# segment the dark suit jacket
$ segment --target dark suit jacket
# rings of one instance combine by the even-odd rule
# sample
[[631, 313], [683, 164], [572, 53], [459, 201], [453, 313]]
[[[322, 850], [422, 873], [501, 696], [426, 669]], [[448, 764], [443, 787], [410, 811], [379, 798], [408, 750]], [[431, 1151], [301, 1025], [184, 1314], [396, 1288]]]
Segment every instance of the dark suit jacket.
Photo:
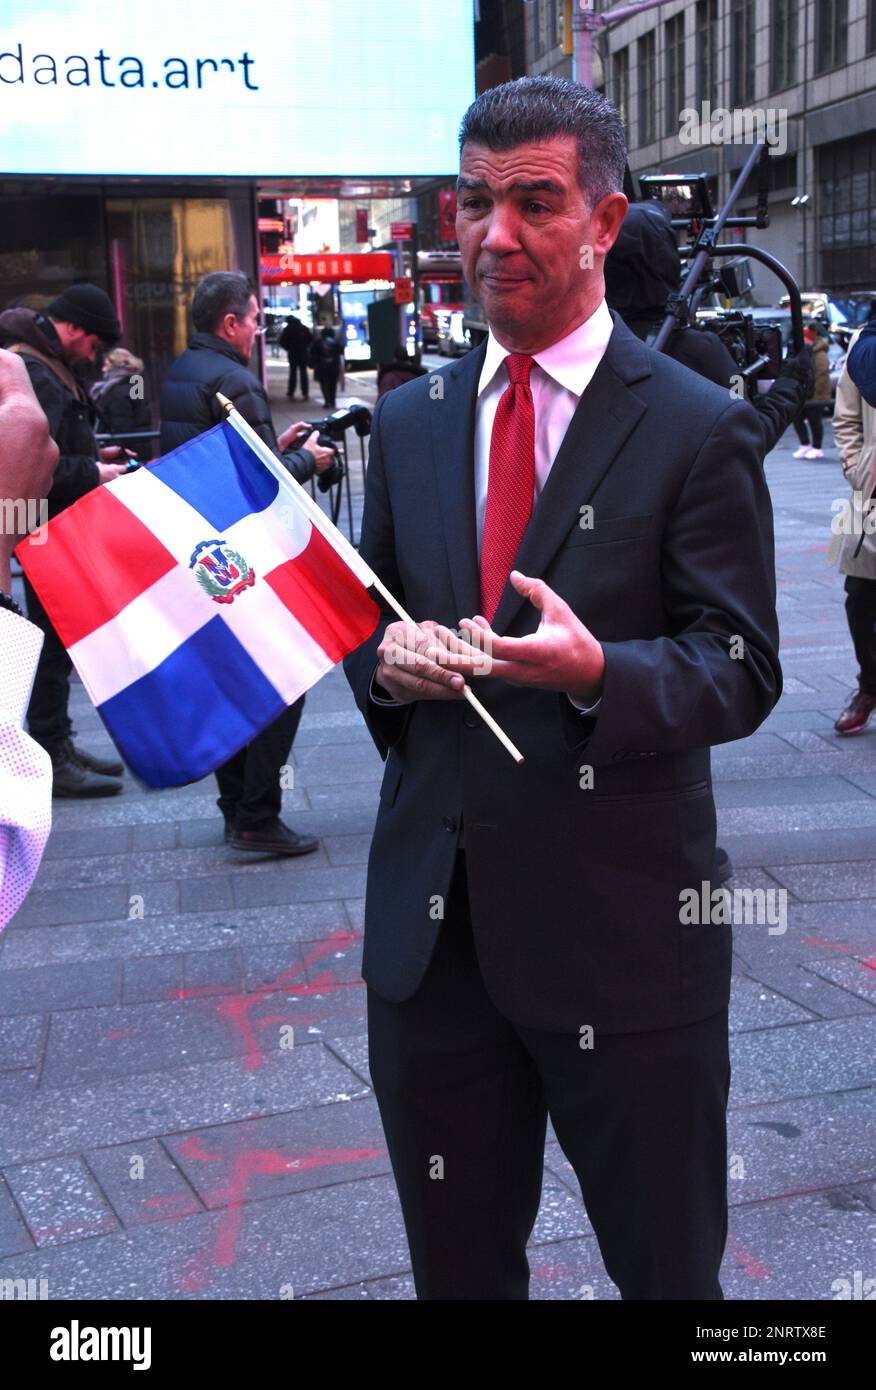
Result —
[[[730, 926], [681, 924], [680, 893], [713, 878], [715, 829], [709, 746], [750, 735], [771, 710], [781, 692], [771, 506], [763, 474], [761, 433], [752, 407], [644, 345], [613, 315], [615, 326], [606, 352], [576, 411], [518, 551], [516, 567], [554, 587], [603, 644], [606, 664], [601, 708], [594, 719], [581, 715], [562, 694], [480, 677], [475, 690], [526, 757], [518, 766], [463, 700], [378, 709], [368, 695], [388, 610], [372, 638], [344, 661], [348, 679], [386, 765], [368, 869], [363, 975], [379, 996], [402, 1002], [417, 990], [434, 949], [463, 821], [473, 931], [485, 985], [497, 1006], [518, 1025], [576, 1033], [585, 1023], [607, 1032], [632, 1032], [686, 1024], [724, 1008], [729, 995]], [[484, 348], [382, 397], [373, 416], [361, 551], [415, 619], [435, 619], [451, 627], [480, 609], [473, 480], [474, 411]], [[535, 631], [539, 614], [507, 584], [495, 617], [496, 632], [516, 637]], [[593, 529], [581, 529], [580, 507], [594, 507]], [[593, 789], [580, 786], [587, 766], [593, 769]]]

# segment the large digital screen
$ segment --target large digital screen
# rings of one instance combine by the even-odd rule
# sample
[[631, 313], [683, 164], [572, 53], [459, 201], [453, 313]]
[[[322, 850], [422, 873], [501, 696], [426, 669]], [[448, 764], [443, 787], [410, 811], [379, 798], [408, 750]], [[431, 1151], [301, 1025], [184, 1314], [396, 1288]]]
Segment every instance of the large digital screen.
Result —
[[473, 0], [193, 0], [2, 0], [0, 7], [0, 174], [267, 176], [306, 175], [447, 175], [457, 168], [457, 130], [462, 113], [474, 97]]

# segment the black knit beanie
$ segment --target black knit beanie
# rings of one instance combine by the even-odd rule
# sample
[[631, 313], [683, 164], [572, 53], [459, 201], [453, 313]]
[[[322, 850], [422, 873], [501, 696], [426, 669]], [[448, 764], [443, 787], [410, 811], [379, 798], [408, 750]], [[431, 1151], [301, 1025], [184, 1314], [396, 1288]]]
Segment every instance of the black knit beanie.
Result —
[[107, 348], [120, 340], [121, 330], [113, 303], [103, 290], [89, 282], [71, 285], [48, 305], [46, 313], [56, 321], [70, 323], [88, 333], [96, 333]]

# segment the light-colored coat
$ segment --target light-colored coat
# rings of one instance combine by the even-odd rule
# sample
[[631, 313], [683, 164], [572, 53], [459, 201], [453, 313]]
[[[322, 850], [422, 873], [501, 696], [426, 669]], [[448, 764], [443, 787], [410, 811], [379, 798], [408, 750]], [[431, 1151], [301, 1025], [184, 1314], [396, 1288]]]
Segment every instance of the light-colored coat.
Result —
[[[843, 472], [853, 491], [861, 490], [865, 504], [876, 488], [876, 410], [864, 401], [844, 365], [838, 384], [833, 421], [835, 438], [840, 451]], [[865, 529], [864, 540], [858, 555], [854, 555], [861, 534], [844, 536], [840, 552], [839, 569], [841, 573], [876, 580], [876, 534], [868, 534]], [[854, 344], [860, 333], [860, 329], [852, 337], [850, 346]]]

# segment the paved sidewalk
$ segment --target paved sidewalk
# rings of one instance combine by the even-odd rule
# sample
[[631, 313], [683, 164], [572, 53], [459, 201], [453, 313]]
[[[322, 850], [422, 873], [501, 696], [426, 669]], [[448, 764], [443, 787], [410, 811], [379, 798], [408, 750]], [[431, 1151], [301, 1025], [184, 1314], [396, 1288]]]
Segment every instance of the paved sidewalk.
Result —
[[[0, 1277], [46, 1278], [50, 1298], [222, 1298], [411, 1299], [413, 1295], [403, 1228], [368, 1072], [360, 959], [365, 866], [382, 767], [339, 670], [310, 692], [295, 749], [295, 785], [284, 796], [289, 823], [321, 837], [320, 852], [300, 861], [250, 860], [225, 848], [212, 779], [178, 791], [146, 794], [127, 776], [123, 796], [106, 801], [56, 803], [55, 827], [34, 891], [0, 942]], [[824, 564], [831, 499], [845, 494], [834, 448], [822, 463], [793, 462], [791, 434], [767, 463], [776, 509], [785, 695], [757, 735], [713, 754], [721, 836], [738, 870], [732, 885], [788, 889], [788, 931], [736, 927], [730, 1150], [731, 1221], [723, 1281], [727, 1299], [832, 1299], [840, 1285], [875, 1276], [876, 1192], [874, 1057], [876, 1053], [876, 730], [842, 742], [831, 727], [855, 676], [838, 575]], [[552, 1139], [531, 1253], [534, 1299], [615, 1298], [572, 1173]], [[72, 709], [84, 745], [108, 752], [109, 740], [78, 683]]]

